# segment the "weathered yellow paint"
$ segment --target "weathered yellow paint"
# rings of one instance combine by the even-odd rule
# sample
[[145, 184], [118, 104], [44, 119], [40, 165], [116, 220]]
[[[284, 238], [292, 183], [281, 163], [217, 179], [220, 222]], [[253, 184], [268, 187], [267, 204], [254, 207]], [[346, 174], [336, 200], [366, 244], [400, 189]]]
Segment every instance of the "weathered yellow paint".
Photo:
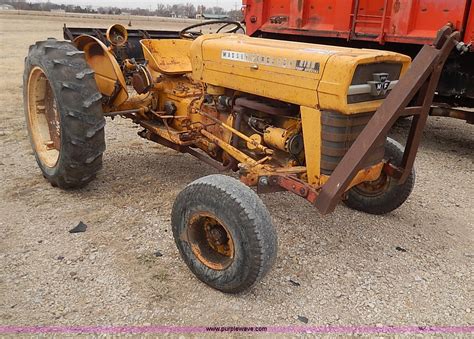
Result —
[[301, 106], [302, 131], [303, 130], [304, 149], [306, 162], [308, 180], [308, 184], [315, 185], [319, 184], [320, 174], [321, 150], [321, 111], [317, 109]]
[[109, 50], [106, 45], [99, 40], [91, 36], [85, 35], [77, 37], [74, 41], [74, 43], [78, 49], [84, 51], [86, 60], [89, 65], [95, 72], [95, 80], [99, 90], [104, 96], [110, 96], [114, 93], [116, 84], [120, 86], [113, 102], [112, 103], [113, 106], [117, 107], [127, 101], [129, 96], [126, 87], [126, 83], [120, 67], [113, 54]]
[[[283, 44], [292, 46], [292, 43], [263, 39], [254, 39], [241, 35], [227, 35], [218, 34], [202, 36], [193, 42], [190, 52], [194, 79], [213, 85], [255, 94], [265, 97], [313, 107], [317, 104], [316, 90], [320, 74], [292, 70], [288, 68], [265, 65], [253, 63], [222, 59], [222, 51], [226, 50], [258, 54], [264, 56], [289, 60], [296, 62], [298, 54], [294, 50], [283, 48]], [[312, 62], [324, 62], [328, 56], [319, 56], [313, 55]]]
[[250, 165], [253, 166], [257, 165], [257, 162], [247, 155], [239, 150], [228, 143], [217, 137], [204, 129], [202, 129], [201, 132], [203, 135], [218, 145], [227, 152], [233, 157], [237, 159], [238, 159], [239, 162], [245, 163]]
[[264, 140], [266, 144], [281, 150], [285, 151], [286, 143], [289, 134], [287, 130], [282, 128], [274, 127], [270, 127], [265, 130], [264, 136]]
[[283, 151], [287, 152], [287, 143], [290, 137], [291, 137], [299, 131], [295, 128], [290, 129], [290, 128], [268, 127], [265, 131], [263, 138], [266, 144], [270, 146]]
[[106, 32], [106, 37], [109, 42], [114, 46], [124, 46], [128, 40], [128, 33], [126, 27], [120, 24], [114, 24], [109, 27]]
[[[349, 185], [347, 190], [363, 182], [372, 181], [378, 179], [381, 174], [384, 165], [383, 161], [377, 164], [368, 168], [363, 169], [359, 171]], [[320, 181], [319, 185], [322, 186], [328, 181], [330, 176], [326, 175], [321, 175]]]
[[[247, 185], [256, 185], [259, 177], [275, 174], [293, 174], [315, 187], [323, 185], [329, 177], [321, 174], [321, 154], [322, 134], [321, 110], [331, 110], [346, 114], [354, 114], [375, 111], [383, 100], [375, 100], [354, 104], [347, 104], [348, 91], [358, 65], [385, 62], [402, 64], [402, 75], [409, 66], [410, 58], [392, 52], [356, 49], [254, 38], [232, 34], [214, 34], [201, 36], [194, 41], [173, 39], [161, 40], [142, 40], [141, 42], [148, 69], [153, 79], [158, 79], [148, 94], [128, 98], [124, 77], [111, 51], [94, 37], [80, 37], [75, 43], [86, 52], [86, 59], [96, 72], [96, 80], [102, 93], [111, 96], [116, 82], [120, 83], [121, 91], [113, 107], [123, 109], [140, 108], [135, 116], [143, 127], [175, 144], [199, 148], [216, 160], [225, 164], [233, 157], [239, 164], [241, 178]], [[259, 134], [255, 134], [252, 126], [241, 125], [239, 129], [233, 126], [234, 117], [230, 110], [216, 110], [216, 99], [221, 95], [232, 97], [245, 96], [249, 94], [260, 96], [261, 100], [274, 99], [300, 107], [300, 115], [281, 115], [272, 117]], [[303, 132], [305, 167], [298, 164], [303, 158], [295, 160], [286, 151], [288, 137]], [[372, 181], [379, 177], [383, 166], [382, 162], [362, 170], [354, 178], [350, 187], [365, 181]], [[238, 138], [238, 144], [231, 144], [232, 134]], [[164, 110], [171, 104], [176, 108], [172, 112]], [[133, 64], [125, 61], [125, 68], [133, 69]]]
[[149, 67], [155, 71], [165, 74], [171, 74], [169, 75], [188, 73], [192, 70], [189, 56], [189, 52], [191, 41], [180, 39], [164, 39], [160, 40], [150, 39], [145, 39], [140, 41], [145, 57], [149, 62]]
[[[405, 71], [411, 58], [393, 52], [348, 48], [255, 38], [239, 35], [214, 34], [201, 36], [192, 43], [190, 53], [194, 79], [215, 86], [219, 86], [299, 105], [324, 109], [332, 109], [349, 114], [359, 112], [373, 111], [381, 104], [381, 100], [352, 105], [347, 105], [347, 92], [358, 64], [381, 62], [391, 62], [402, 63]], [[315, 69], [302, 70], [295, 65], [300, 61], [320, 65]]]
[[[353, 114], [376, 111], [378, 107], [382, 104], [383, 100], [377, 100], [365, 101], [360, 103], [350, 104], [347, 103], [348, 90], [354, 76], [354, 72], [359, 65], [386, 62], [402, 64], [401, 77], [410, 65], [410, 58], [403, 55], [390, 52], [382, 51], [362, 50], [352, 50], [351, 53], [337, 55], [337, 57], [332, 58], [327, 63], [318, 87], [319, 107], [322, 110], [331, 110], [346, 114]], [[363, 59], [359, 56], [355, 56], [361, 54], [365, 55]], [[365, 51], [370, 51], [370, 53], [365, 53]]]

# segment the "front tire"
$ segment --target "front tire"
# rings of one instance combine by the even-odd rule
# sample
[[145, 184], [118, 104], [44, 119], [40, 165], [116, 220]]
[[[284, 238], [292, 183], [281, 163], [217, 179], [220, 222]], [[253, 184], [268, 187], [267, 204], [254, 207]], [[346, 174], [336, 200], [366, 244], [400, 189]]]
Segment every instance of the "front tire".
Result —
[[[388, 213], [398, 208], [407, 200], [413, 189], [415, 181], [415, 170], [413, 167], [407, 179], [403, 184], [399, 184], [395, 178], [387, 176], [383, 171], [380, 178], [371, 182], [365, 182], [351, 188], [348, 192], [348, 196], [344, 203], [349, 207], [353, 209], [371, 214], [380, 215]], [[387, 138], [385, 145], [385, 158], [398, 167], [402, 161], [404, 151], [404, 147], [399, 143], [391, 138]]]
[[192, 272], [202, 281], [213, 288], [228, 293], [239, 293], [249, 288], [261, 279], [268, 272], [274, 261], [277, 250], [277, 237], [268, 212], [262, 201], [255, 192], [235, 179], [222, 175], [211, 175], [195, 181], [186, 187], [177, 197], [173, 207], [172, 216], [172, 225], [175, 242], [183, 259]]
[[23, 81], [24, 95], [24, 106], [30, 140], [37, 162], [45, 178], [54, 186], [65, 188], [76, 188], [84, 186], [93, 179], [102, 166], [102, 155], [105, 149], [105, 139], [104, 132], [105, 120], [102, 112], [101, 97], [94, 79], [94, 73], [85, 61], [83, 54], [71, 43], [54, 39], [50, 39], [32, 45], [25, 61], [25, 69]]

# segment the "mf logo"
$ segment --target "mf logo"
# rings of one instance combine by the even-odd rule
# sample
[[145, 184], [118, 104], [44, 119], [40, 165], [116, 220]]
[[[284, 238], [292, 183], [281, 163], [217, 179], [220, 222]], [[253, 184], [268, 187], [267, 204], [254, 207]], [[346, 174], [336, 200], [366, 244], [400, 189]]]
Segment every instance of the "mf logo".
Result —
[[391, 81], [388, 79], [389, 75], [388, 73], [374, 73], [373, 76], [374, 81], [368, 81], [368, 83], [371, 87], [371, 95], [373, 96], [377, 96], [386, 95], [386, 94], [389, 89]]

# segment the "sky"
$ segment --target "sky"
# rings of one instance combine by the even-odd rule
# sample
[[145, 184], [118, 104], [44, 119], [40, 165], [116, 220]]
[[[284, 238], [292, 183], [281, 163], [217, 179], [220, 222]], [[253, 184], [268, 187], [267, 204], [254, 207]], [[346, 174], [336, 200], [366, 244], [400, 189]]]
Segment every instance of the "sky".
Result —
[[[106, 6], [113, 6], [125, 8], [150, 8], [154, 9], [157, 3], [171, 4], [188, 3], [192, 3], [196, 6], [201, 4], [207, 7], [219, 6], [227, 10], [235, 9], [233, 8], [240, 9], [242, 1], [240, 0], [102, 0], [98, 1], [88, 0], [50, 0], [50, 2], [60, 4], [71, 4], [84, 6], [87, 5], [92, 5], [93, 7]], [[46, 0], [40, 1], [31, 1], [34, 2], [46, 2]]]

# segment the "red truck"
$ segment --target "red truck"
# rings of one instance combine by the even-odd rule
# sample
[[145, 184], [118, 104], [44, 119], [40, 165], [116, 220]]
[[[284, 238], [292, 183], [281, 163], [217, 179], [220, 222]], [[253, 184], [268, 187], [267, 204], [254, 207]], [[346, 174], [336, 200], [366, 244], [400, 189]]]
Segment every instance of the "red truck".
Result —
[[461, 53], [454, 51], [445, 65], [437, 90], [436, 103], [432, 108], [431, 115], [446, 116], [464, 119], [470, 123], [474, 123], [474, 48], [474, 1], [470, 0], [243, 0], [243, 11], [248, 35], [269, 38], [365, 48], [387, 49], [415, 57], [424, 44], [432, 44], [439, 28], [448, 23], [461, 32], [464, 44]]

